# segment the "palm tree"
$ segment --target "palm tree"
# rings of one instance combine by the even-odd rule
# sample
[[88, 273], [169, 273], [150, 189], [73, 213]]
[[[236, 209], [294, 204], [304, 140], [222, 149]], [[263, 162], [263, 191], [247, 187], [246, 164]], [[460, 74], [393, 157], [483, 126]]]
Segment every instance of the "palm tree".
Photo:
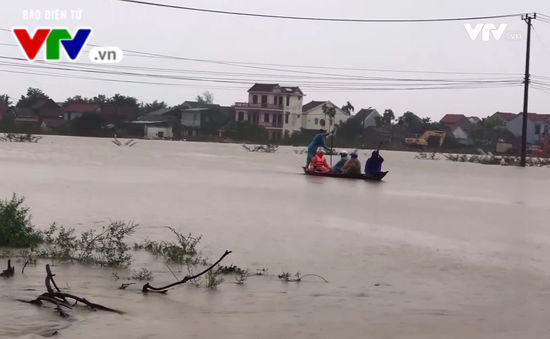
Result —
[[326, 103], [324, 104], [323, 104], [322, 108], [324, 115], [329, 117], [329, 127], [328, 132], [330, 132], [333, 124], [334, 123], [334, 119], [336, 114], [336, 110], [334, 106], [332, 105], [327, 105], [327, 103]]
[[347, 105], [342, 106], [342, 111], [343, 111], [350, 115], [354, 112], [354, 107], [348, 100], [346, 104]]

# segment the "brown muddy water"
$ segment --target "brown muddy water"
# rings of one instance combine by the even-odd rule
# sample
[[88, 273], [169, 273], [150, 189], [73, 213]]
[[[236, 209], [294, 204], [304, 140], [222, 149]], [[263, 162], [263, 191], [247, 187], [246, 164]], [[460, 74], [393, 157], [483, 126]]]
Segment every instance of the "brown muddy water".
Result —
[[[0, 197], [8, 197], [14, 192], [26, 196], [36, 226], [45, 229], [52, 220], [79, 230], [99, 228], [110, 220], [133, 220], [141, 225], [134, 239], [171, 239], [164, 225], [203, 236], [202, 248], [214, 259], [227, 249], [234, 251], [224, 262], [253, 270], [267, 268], [272, 276], [249, 278], [243, 286], [235, 284], [231, 276], [214, 291], [187, 285], [174, 288], [166, 295], [141, 295], [139, 284], [123, 291], [117, 289], [122, 282], [111, 279], [112, 270], [77, 266], [54, 267], [57, 283], [86, 298], [127, 312], [124, 316], [100, 312], [74, 312], [71, 320], [61, 319], [54, 311], [16, 302], [21, 298], [31, 298], [44, 290], [44, 262], [8, 280], [0, 280], [0, 336], [29, 338], [59, 330], [59, 338], [331, 338], [429, 339], [454, 338], [548, 338], [550, 334], [550, 230], [547, 223], [550, 210], [550, 168], [517, 168], [414, 159], [414, 153], [385, 152], [385, 169], [391, 171], [383, 183], [377, 183], [306, 177], [300, 173], [305, 155], [296, 155], [291, 148], [282, 148], [275, 154], [248, 153], [238, 145], [157, 141], [140, 141], [132, 148], [114, 146], [109, 139], [47, 137], [36, 144], [0, 143]], [[121, 276], [131, 276], [132, 269], [147, 268], [155, 274], [154, 286], [174, 282], [174, 277], [160, 261], [139, 253], [131, 269], [117, 272]], [[329, 283], [311, 277], [299, 284], [280, 282], [276, 275], [283, 271], [321, 274]]]

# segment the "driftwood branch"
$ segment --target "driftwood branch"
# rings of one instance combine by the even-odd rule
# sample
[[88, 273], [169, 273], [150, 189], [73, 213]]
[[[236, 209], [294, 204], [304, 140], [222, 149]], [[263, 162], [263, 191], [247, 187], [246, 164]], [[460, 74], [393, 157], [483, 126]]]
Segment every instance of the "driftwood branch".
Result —
[[[124, 312], [97, 304], [91, 302], [86, 299], [70, 294], [61, 292], [53, 279], [54, 276], [49, 265], [46, 265], [46, 276], [45, 283], [47, 291], [32, 301], [22, 301], [36, 305], [42, 305], [44, 301], [56, 305], [56, 309], [62, 317], [67, 317], [67, 314], [61, 308], [64, 307], [70, 309], [78, 304], [79, 302], [87, 306], [93, 310], [101, 310], [120, 314], [124, 314]], [[71, 299], [75, 301], [74, 305], [70, 305], [67, 299]], [[51, 287], [53, 283], [55, 290]]]
[[0, 276], [6, 277], [8, 278], [14, 275], [15, 267], [13, 266], [11, 266], [11, 261], [9, 258], [7, 264], [7, 269], [0, 273]]
[[169, 288], [182, 284], [186, 283], [187, 281], [195, 279], [205, 274], [214, 268], [228, 255], [233, 252], [226, 250], [224, 254], [213, 264], [205, 270], [193, 276], [185, 276], [182, 280], [168, 285], [160, 288], [156, 288], [147, 283], [143, 286], [142, 291], [144, 293], [150, 292], [159, 293], [166, 293]]
[[76, 301], [86, 305], [92, 309], [95, 310], [101, 310], [115, 313], [120, 314], [124, 314], [124, 312], [114, 309], [103, 306], [102, 305], [93, 303], [83, 298], [66, 293], [45, 293], [41, 295], [42, 297], [57, 298], [65, 298], [72, 299]]

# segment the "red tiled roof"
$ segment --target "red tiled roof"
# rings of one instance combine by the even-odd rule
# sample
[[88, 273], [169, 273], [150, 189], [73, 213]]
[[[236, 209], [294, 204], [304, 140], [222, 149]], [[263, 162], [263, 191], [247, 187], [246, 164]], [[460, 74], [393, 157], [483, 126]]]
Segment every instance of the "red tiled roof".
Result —
[[44, 98], [46, 99], [41, 99], [36, 102], [31, 108], [35, 110], [38, 109], [39, 109], [51, 100], [52, 99], [48, 99]]
[[447, 124], [454, 124], [458, 123], [461, 119], [467, 119], [465, 115], [461, 114], [446, 114], [440, 121], [440, 123]]
[[95, 111], [95, 110], [100, 106], [96, 104], [82, 103], [70, 103], [65, 109], [66, 112], [87, 113], [91, 113]]
[[549, 121], [550, 119], [550, 114], [544, 114], [528, 113], [527, 115], [529, 120], [533, 121], [534, 122], [542, 122]]
[[497, 116], [501, 118], [507, 122], [511, 121], [512, 120], [516, 117], [516, 114], [512, 113], [504, 112], [497, 112], [492, 116]]

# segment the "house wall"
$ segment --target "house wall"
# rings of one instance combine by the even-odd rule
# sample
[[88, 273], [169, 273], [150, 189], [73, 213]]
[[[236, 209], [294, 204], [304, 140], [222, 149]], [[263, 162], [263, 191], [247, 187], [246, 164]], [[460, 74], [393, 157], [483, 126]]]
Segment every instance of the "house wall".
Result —
[[468, 135], [467, 134], [461, 127], [457, 127], [453, 132], [454, 137], [458, 139], [468, 139]]
[[[511, 132], [518, 137], [522, 135], [523, 115], [519, 114], [512, 120], [507, 123], [507, 129]], [[535, 141], [538, 141], [538, 135], [535, 135], [535, 124], [530, 120], [528, 120], [527, 129], [527, 143], [535, 143]]]
[[325, 115], [322, 109], [323, 105], [319, 105], [319, 106], [311, 110], [306, 114], [305, 113], [302, 122], [302, 128], [307, 129], [314, 130], [319, 129], [324, 127], [319, 124], [321, 119], [326, 119], [326, 125], [324, 128], [328, 131], [332, 131], [335, 125], [345, 121], [351, 117], [346, 113], [336, 106], [330, 102], [326, 104], [336, 108], [336, 113], [333, 125], [329, 127], [329, 117]]
[[64, 115], [64, 120], [71, 120], [82, 116], [82, 113], [80, 112], [65, 112]]
[[364, 120], [363, 125], [364, 128], [372, 127], [376, 127], [376, 117], [381, 117], [383, 116], [376, 111], [374, 111]]
[[184, 126], [191, 127], [195, 127], [200, 128], [201, 123], [201, 119], [200, 112], [182, 112], [181, 122]]
[[164, 138], [172, 138], [173, 136], [173, 130], [171, 126], [148, 126], [146, 125], [144, 129], [144, 133], [146, 138], [156, 138], [158, 137], [158, 133], [160, 132], [164, 133]]

